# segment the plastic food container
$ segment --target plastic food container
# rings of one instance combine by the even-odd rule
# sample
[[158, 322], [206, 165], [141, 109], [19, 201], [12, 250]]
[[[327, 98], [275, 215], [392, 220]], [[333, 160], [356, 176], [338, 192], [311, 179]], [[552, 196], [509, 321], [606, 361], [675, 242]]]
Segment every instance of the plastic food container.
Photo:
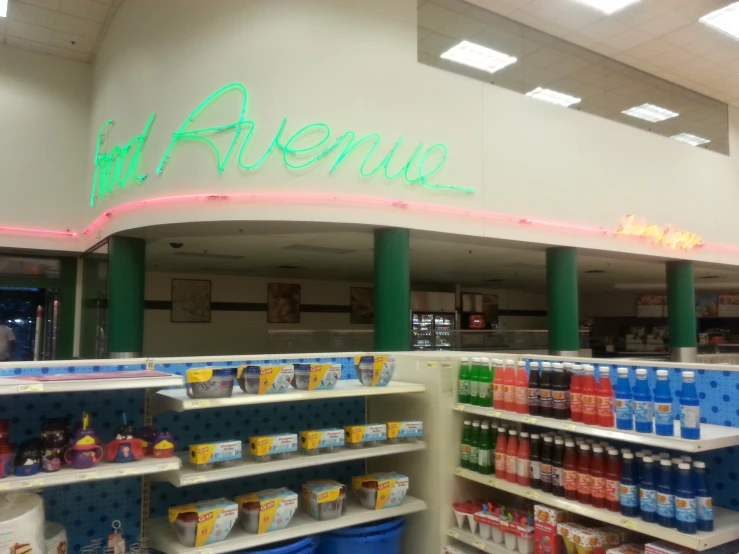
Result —
[[509, 550], [515, 551], [517, 547], [518, 538], [515, 534], [503, 532], [504, 536], [505, 547]]
[[283, 530], [288, 526], [298, 507], [298, 495], [289, 489], [285, 488], [271, 489], [239, 496], [235, 499], [239, 507], [239, 519], [243, 528], [250, 534], [263, 534]]
[[374, 510], [376, 505], [378, 487], [378, 483], [375, 481], [365, 481], [355, 491], [360, 502], [364, 508]]
[[300, 390], [325, 390], [335, 388], [341, 376], [341, 365], [337, 364], [317, 363], [313, 364], [303, 363], [298, 364], [294, 364], [294, 374], [293, 386]]
[[253, 534], [257, 534], [259, 529], [259, 522], [261, 510], [260, 509], [260, 502], [251, 502], [243, 505], [241, 509], [241, 518], [242, 524], [247, 533]]
[[319, 515], [318, 519], [322, 521], [338, 519], [342, 514], [346, 496], [345, 489], [343, 488], [337, 500], [330, 502], [326, 502], [319, 505]]
[[309, 430], [300, 432], [299, 437], [299, 441], [300, 449], [307, 455], [316, 455], [323, 453], [335, 452], [341, 449], [345, 445], [344, 429]]
[[502, 530], [498, 527], [493, 527], [492, 530], [492, 540], [497, 544], [502, 544], [504, 541], [504, 534]]
[[355, 365], [359, 379], [362, 385], [367, 386], [387, 386], [392, 379], [396, 368], [395, 358], [392, 356], [386, 356], [364, 356], [355, 358]]
[[236, 368], [209, 368], [207, 369], [195, 369], [187, 370], [187, 381], [186, 386], [187, 393], [190, 398], [222, 398], [231, 397], [236, 375]]
[[534, 549], [534, 536], [529, 536], [525, 537], [521, 536], [517, 538], [518, 553], [523, 554], [529, 554], [533, 553]]
[[198, 516], [197, 512], [189, 512], [178, 515], [174, 523], [174, 526], [179, 542], [185, 546], [194, 547], [196, 542], [198, 521]]
[[479, 533], [482, 539], [487, 540], [489, 540], [491, 537], [492, 526], [488, 524], [481, 522], [480, 521], [479, 526], [480, 526]]
[[342, 515], [344, 508], [346, 497], [346, 487], [342, 484], [332, 480], [319, 480], [309, 482], [303, 485], [303, 506], [306, 512], [312, 517], [321, 521], [337, 519]]
[[251, 365], [244, 367], [237, 378], [240, 387], [246, 394], [274, 394], [285, 393], [290, 389], [294, 376], [294, 369], [292, 364], [286, 365], [262, 366]]

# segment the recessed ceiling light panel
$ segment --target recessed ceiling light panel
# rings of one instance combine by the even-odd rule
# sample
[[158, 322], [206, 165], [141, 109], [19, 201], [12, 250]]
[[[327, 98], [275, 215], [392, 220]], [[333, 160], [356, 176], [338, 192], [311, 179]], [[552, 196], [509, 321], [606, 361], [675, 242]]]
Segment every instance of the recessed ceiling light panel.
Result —
[[705, 15], [699, 21], [733, 37], [739, 40], [739, 2], [735, 2], [723, 8]]
[[0, 17], [4, 18], [7, 16], [7, 12], [8, 0], [0, 0]]
[[550, 103], [565, 107], [568, 107], [575, 104], [580, 103], [582, 99], [553, 90], [540, 87], [537, 88], [527, 93], [526, 96]]
[[630, 5], [637, 3], [642, 0], [577, 0], [579, 3], [587, 5], [604, 13], [610, 15]]
[[654, 123], [659, 122], [679, 116], [679, 113], [651, 104], [646, 103], [639, 106], [636, 106], [623, 111], [621, 113], [637, 118], [645, 120]]
[[680, 133], [675, 135], [671, 136], [671, 138], [678, 141], [683, 142], [692, 146], [698, 146], [712, 142], [710, 140], [688, 133]]
[[463, 41], [442, 54], [440, 58], [445, 59], [484, 71], [492, 74], [512, 64], [517, 62], [517, 58], [508, 55], [486, 47], [467, 41]]

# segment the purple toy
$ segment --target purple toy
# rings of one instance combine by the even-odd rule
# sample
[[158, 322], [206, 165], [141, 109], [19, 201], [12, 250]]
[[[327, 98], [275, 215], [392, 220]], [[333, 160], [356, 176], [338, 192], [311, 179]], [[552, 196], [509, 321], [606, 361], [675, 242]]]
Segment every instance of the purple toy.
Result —
[[94, 431], [89, 425], [89, 418], [88, 414], [84, 413], [81, 425], [77, 427], [70, 441], [69, 446], [64, 455], [65, 461], [71, 464], [74, 469], [89, 469], [98, 463], [103, 458], [103, 450], [97, 437]]

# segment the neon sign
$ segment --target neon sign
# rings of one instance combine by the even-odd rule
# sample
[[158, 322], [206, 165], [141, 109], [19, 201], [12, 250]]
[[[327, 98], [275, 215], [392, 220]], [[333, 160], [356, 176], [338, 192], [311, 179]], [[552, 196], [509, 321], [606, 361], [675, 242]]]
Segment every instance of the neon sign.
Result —
[[702, 246], [701, 237], [693, 233], [673, 229], [672, 226], [661, 227], [653, 224], [647, 224], [645, 219], [636, 220], [635, 215], [629, 215], [624, 216], [616, 232], [617, 235], [627, 235], [648, 238], [655, 244], [663, 245], [675, 249], [683, 249], [687, 250]]
[[[405, 138], [399, 138], [387, 154], [376, 162], [375, 151], [380, 148], [381, 136], [375, 132], [358, 139], [353, 131], [347, 131], [332, 140], [332, 129], [326, 123], [313, 123], [300, 128], [286, 139], [287, 116], [283, 119], [270, 145], [262, 155], [251, 162], [246, 159], [250, 142], [257, 126], [256, 122], [247, 118], [248, 92], [242, 84], [235, 83], [223, 87], [204, 100], [187, 118], [175, 133], [156, 170], [161, 176], [174, 154], [177, 144], [183, 141], [198, 141], [211, 149], [215, 155], [218, 174], [222, 173], [236, 151], [239, 168], [248, 171], [255, 170], [268, 160], [275, 150], [281, 151], [283, 162], [289, 169], [298, 170], [314, 165], [335, 152], [339, 153], [327, 173], [333, 174], [354, 151], [361, 149], [366, 152], [359, 166], [359, 175], [369, 179], [380, 172], [389, 181], [402, 177], [409, 184], [418, 184], [431, 189], [468, 193], [476, 192], [472, 188], [434, 183], [430, 180], [445, 164], [448, 154], [447, 146], [437, 143], [425, 148], [423, 143], [418, 144], [406, 161], [396, 162]], [[94, 207], [96, 199], [110, 193], [117, 187], [126, 187], [131, 181], [144, 182], [147, 174], [138, 174], [138, 162], [155, 117], [152, 113], [141, 135], [134, 136], [124, 147], [114, 146], [109, 153], [100, 151], [113, 124], [112, 120], [105, 121], [97, 136], [95, 162], [96, 167], [89, 204]], [[242, 99], [240, 110], [235, 121], [220, 126], [199, 128], [195, 127], [197, 118], [220, 99], [230, 93], [240, 94]], [[225, 153], [211, 139], [225, 132], [233, 132], [233, 137]], [[242, 133], [246, 135], [238, 148]]]

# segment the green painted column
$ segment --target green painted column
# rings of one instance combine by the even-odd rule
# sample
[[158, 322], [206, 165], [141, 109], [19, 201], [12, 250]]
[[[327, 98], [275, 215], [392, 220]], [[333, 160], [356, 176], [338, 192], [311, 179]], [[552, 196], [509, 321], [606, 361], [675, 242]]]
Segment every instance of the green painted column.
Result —
[[76, 284], [77, 278], [77, 258], [63, 257], [61, 261], [59, 288], [58, 286], [60, 305], [58, 327], [58, 336], [57, 359], [62, 360], [73, 359], [75, 316]]
[[565, 247], [547, 248], [546, 259], [548, 307], [549, 352], [554, 355], [573, 356], [579, 355], [579, 318], [578, 297], [577, 252], [575, 248]]
[[668, 261], [666, 267], [669, 336], [671, 357], [672, 361], [687, 362], [697, 362], [697, 334], [693, 261]]
[[144, 301], [145, 261], [145, 240], [127, 237], [111, 237], [109, 241], [108, 292], [108, 352], [110, 358], [123, 358], [141, 356], [143, 349]]
[[411, 349], [410, 330], [410, 295], [409, 230], [405, 229], [390, 228], [388, 229], [375, 229], [374, 236], [375, 314], [374, 329], [374, 345], [376, 351], [407, 351]]

